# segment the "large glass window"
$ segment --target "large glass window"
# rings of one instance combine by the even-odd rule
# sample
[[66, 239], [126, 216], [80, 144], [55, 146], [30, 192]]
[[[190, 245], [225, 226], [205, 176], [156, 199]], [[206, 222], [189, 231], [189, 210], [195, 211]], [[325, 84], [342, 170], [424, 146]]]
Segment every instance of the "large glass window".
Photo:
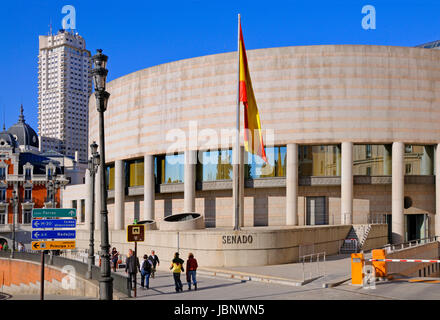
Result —
[[298, 170], [299, 176], [340, 176], [341, 168], [341, 145], [329, 145], [307, 146], [303, 145], [299, 147], [298, 153], [299, 161], [299, 165]]
[[128, 171], [128, 185], [129, 187], [142, 186], [144, 185], [144, 160], [142, 159], [137, 159], [139, 160], [134, 160], [127, 162], [127, 166], [126, 167]]
[[156, 161], [158, 165], [156, 172], [157, 176], [160, 177], [159, 184], [182, 183], [184, 182], [184, 162], [185, 158], [183, 153], [179, 154], [171, 155], [158, 156]]
[[214, 151], [200, 151], [198, 158], [199, 162], [197, 169], [197, 181], [202, 181], [231, 180], [233, 175], [232, 156], [232, 150], [216, 150]]
[[258, 156], [247, 152], [247, 160], [245, 166], [245, 178], [248, 179], [260, 178], [269, 177], [284, 177], [286, 173], [286, 146], [278, 146], [274, 147], [265, 147], [266, 157], [268, 162], [266, 163]]
[[434, 175], [434, 146], [426, 145], [406, 145], [405, 148], [404, 160], [405, 166], [405, 175]]
[[114, 164], [112, 164], [106, 166], [106, 177], [107, 189], [110, 190], [114, 190], [115, 186], [115, 168]]
[[2, 187], [0, 189], [0, 202], [6, 202], [6, 188]]
[[353, 175], [379, 176], [388, 175], [392, 174], [391, 164], [392, 165], [392, 144], [382, 145], [353, 145]]

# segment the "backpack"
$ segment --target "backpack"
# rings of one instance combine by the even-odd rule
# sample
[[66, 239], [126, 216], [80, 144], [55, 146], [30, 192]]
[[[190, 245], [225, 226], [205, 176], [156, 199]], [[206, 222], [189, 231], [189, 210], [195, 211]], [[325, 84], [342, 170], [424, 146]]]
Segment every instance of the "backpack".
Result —
[[143, 267], [143, 271], [144, 269], [147, 273], [151, 271], [151, 264], [148, 259], [146, 260], [144, 260]]

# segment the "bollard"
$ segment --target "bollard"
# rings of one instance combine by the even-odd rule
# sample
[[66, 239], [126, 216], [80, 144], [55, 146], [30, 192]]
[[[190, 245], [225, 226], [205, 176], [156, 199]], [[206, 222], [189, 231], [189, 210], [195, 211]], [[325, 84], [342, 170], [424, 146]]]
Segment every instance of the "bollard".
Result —
[[[387, 277], [387, 273], [386, 262], [382, 261], [372, 261], [372, 264], [375, 270], [375, 274], [377, 278], [385, 278]], [[376, 250], [372, 250], [372, 259], [386, 259], [386, 254], [384, 249], [374, 249]]]
[[363, 275], [364, 257], [363, 253], [352, 253], [351, 256], [351, 275], [352, 280], [351, 284], [354, 285], [358, 285], [362, 286], [363, 282]]

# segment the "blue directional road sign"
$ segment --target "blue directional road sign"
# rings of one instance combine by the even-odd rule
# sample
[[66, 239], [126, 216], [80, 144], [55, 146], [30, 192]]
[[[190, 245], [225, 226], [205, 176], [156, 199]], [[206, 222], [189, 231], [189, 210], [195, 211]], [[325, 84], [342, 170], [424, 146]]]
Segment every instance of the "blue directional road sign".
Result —
[[49, 219], [45, 220], [32, 220], [32, 228], [75, 228], [76, 226], [76, 219]]
[[32, 239], [36, 240], [47, 239], [75, 239], [76, 235], [76, 231], [74, 230], [60, 230], [42, 231], [38, 230], [36, 231], [32, 231]]
[[65, 218], [63, 217], [70, 218], [75, 218], [76, 216], [76, 209], [72, 208], [38, 208], [32, 210], [32, 218]]

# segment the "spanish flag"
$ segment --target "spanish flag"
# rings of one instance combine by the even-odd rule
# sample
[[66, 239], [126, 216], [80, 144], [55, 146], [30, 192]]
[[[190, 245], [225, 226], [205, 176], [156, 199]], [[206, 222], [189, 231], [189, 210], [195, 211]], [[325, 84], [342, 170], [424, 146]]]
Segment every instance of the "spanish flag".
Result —
[[246, 151], [259, 156], [266, 162], [267, 162], [261, 131], [261, 126], [259, 114], [253, 90], [249, 71], [242, 30], [240, 22], [239, 51], [239, 101], [244, 103], [244, 137], [245, 149]]

